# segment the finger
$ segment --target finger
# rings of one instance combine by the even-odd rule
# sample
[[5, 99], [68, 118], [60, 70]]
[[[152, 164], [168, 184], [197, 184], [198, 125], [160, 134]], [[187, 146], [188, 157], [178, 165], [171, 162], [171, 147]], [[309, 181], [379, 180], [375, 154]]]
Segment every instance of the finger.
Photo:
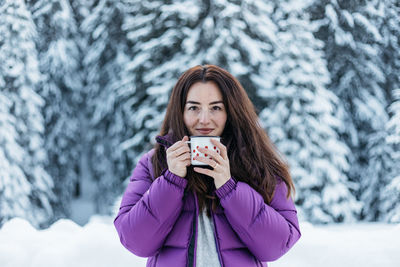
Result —
[[208, 158], [202, 157], [197, 157], [194, 159], [209, 165], [210, 166], [214, 168], [214, 165], [215, 167], [218, 163], [215, 161]]
[[178, 149], [180, 146], [181, 148], [181, 141], [179, 141], [175, 143], [166, 150], [167, 153], [171, 153]]
[[187, 145], [185, 146], [179, 147], [178, 149], [172, 152], [174, 156], [178, 157], [183, 154], [186, 153], [190, 153], [190, 149]]
[[191, 157], [190, 153], [185, 153], [175, 158], [178, 159], [176, 160], [181, 161], [190, 160], [191, 158]]
[[186, 136], [184, 136], [182, 140], [178, 141], [168, 148], [167, 151], [171, 152], [176, 150], [180, 148], [181, 147], [185, 146], [189, 147], [188, 144], [185, 143], [186, 140], [187, 142], [189, 138]]
[[211, 139], [211, 142], [216, 145], [219, 149], [221, 153], [221, 155], [223, 159], [227, 159], [228, 158], [227, 154], [227, 150], [226, 146], [225, 146], [219, 141], [215, 139]]
[[207, 175], [211, 177], [213, 177], [214, 173], [214, 171], [208, 169], [196, 167], [192, 169], [194, 170], [194, 171], [199, 173]]
[[190, 149], [189, 149], [185, 151], [185, 149], [182, 150], [168, 151], [167, 154], [167, 158], [172, 159], [176, 159], [181, 157], [182, 156], [187, 155], [189, 158], [191, 154], [190, 153]]
[[183, 166], [187, 167], [191, 165], [191, 159], [189, 159], [191, 158], [180, 161], [179, 159], [178, 164], [179, 166]]
[[204, 154], [205, 154], [206, 158], [207, 156], [211, 156], [217, 163], [221, 164], [224, 159], [222, 158], [220, 154], [219, 154], [215, 151], [209, 149], [203, 148], [198, 148], [198, 150]]

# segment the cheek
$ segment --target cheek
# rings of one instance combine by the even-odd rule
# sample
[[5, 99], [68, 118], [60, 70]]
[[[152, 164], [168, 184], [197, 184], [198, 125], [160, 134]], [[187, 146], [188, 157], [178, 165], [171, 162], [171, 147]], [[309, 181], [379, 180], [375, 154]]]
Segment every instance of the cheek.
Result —
[[223, 115], [222, 113], [218, 120], [218, 122], [219, 126], [224, 127], [226, 123], [227, 119], [227, 115], [225, 112]]
[[188, 114], [186, 113], [183, 114], [184, 123], [185, 125], [188, 129], [192, 127], [194, 122], [193, 118]]
[[227, 119], [227, 118], [226, 114], [220, 114], [222, 115], [218, 117], [215, 121], [216, 125], [217, 123], [218, 129], [217, 135], [221, 135], [225, 128], [226, 123]]

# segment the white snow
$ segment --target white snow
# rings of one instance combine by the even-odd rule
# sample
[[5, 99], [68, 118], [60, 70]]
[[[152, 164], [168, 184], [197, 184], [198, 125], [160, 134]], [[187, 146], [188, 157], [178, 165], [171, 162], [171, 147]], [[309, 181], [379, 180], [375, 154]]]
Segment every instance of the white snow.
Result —
[[[85, 226], [81, 227], [70, 220], [59, 220], [46, 230], [36, 230], [26, 221], [17, 217], [4, 224], [0, 231], [0, 261], [2, 267], [50, 267], [54, 266], [61, 267], [67, 266], [82, 267], [94, 266], [99, 267], [120, 266], [145, 267], [146, 258], [140, 258], [132, 254], [121, 245], [111, 217], [93, 216]], [[398, 250], [400, 246], [400, 235], [400, 224], [394, 225], [378, 223], [348, 224], [333, 224], [325, 226], [314, 226], [304, 221], [300, 225], [302, 232], [302, 236], [299, 242], [284, 256], [268, 265], [274, 267], [318, 267], [322, 266], [327, 267], [355, 267], [359, 266], [368, 267], [382, 266], [389, 267], [396, 267], [400, 261]]]

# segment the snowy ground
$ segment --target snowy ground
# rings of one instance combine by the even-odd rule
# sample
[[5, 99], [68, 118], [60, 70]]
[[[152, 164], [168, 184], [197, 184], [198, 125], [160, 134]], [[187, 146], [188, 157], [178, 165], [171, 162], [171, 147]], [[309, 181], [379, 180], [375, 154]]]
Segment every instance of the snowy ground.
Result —
[[[106, 267], [145, 266], [145, 259], [134, 256], [122, 247], [112, 223], [112, 218], [94, 216], [83, 228], [69, 220], [61, 220], [52, 225], [49, 229], [37, 231], [28, 223], [21, 219], [14, 219], [6, 223], [0, 230], [0, 267], [95, 267]], [[292, 250], [277, 261], [268, 265], [274, 267], [332, 267], [358, 267], [374, 267], [379, 266], [392, 267], [399, 266], [400, 260], [400, 225], [372, 224], [313, 226], [307, 223], [301, 223], [302, 237]]]

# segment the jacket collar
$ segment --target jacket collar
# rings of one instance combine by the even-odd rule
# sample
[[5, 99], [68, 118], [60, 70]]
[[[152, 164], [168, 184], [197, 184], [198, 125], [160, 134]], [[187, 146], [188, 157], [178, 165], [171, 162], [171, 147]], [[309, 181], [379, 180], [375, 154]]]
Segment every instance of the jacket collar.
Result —
[[169, 133], [163, 136], [159, 135], [155, 138], [157, 142], [158, 143], [166, 148], [168, 148], [173, 145], [173, 137], [172, 133]]

